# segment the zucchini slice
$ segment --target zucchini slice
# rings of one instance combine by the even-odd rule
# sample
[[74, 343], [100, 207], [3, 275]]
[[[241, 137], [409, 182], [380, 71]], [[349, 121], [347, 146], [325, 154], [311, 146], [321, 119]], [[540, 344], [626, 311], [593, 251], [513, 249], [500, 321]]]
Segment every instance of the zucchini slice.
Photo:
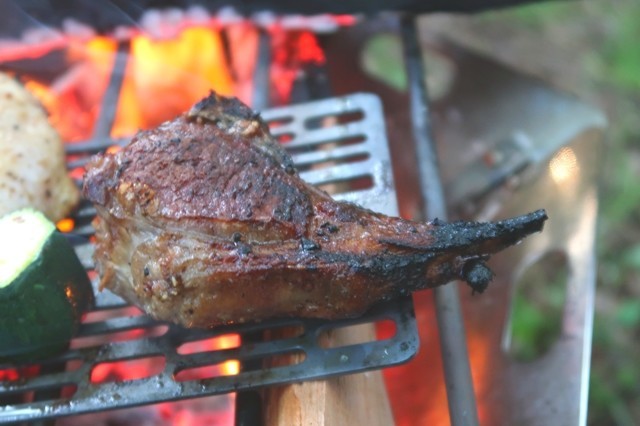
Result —
[[85, 270], [68, 241], [42, 213], [31, 209], [24, 209], [8, 214], [0, 219], [0, 362], [30, 362], [45, 358], [66, 349], [70, 340], [77, 331], [82, 314], [93, 302], [93, 291]]

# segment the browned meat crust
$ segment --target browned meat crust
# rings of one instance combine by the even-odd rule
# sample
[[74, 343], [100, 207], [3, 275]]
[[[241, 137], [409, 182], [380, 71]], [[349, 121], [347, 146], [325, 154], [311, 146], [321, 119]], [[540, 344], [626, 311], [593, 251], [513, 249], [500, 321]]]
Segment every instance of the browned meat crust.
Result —
[[334, 318], [359, 315], [376, 302], [460, 278], [467, 280], [477, 292], [484, 290], [493, 275], [483, 263], [489, 255], [541, 229], [547, 215], [542, 211], [497, 223], [418, 223], [379, 215], [353, 205], [337, 202], [300, 179], [289, 157], [272, 138], [264, 121], [236, 99], [223, 98], [213, 93], [187, 113], [152, 130], [139, 133], [126, 148], [115, 154], [96, 155], [88, 166], [83, 193], [97, 206], [95, 261], [103, 284], [155, 317], [195, 327], [208, 327], [223, 323], [252, 321], [284, 316]]

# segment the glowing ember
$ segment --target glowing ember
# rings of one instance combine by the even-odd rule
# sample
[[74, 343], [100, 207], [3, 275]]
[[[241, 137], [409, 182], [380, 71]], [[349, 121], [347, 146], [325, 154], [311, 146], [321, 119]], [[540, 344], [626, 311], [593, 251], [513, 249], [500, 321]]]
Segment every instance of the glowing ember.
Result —
[[67, 233], [72, 231], [74, 227], [74, 220], [70, 218], [66, 218], [57, 222], [56, 226], [60, 232]]
[[99, 364], [94, 367], [91, 372], [91, 383], [118, 382], [136, 380], [157, 375], [163, 371], [165, 366], [165, 357], [158, 356], [126, 361], [103, 363]]
[[14, 381], [26, 378], [33, 377], [37, 376], [40, 370], [40, 367], [36, 365], [26, 366], [27, 367], [14, 368], [0, 369], [0, 381]]
[[0, 381], [14, 381], [19, 379], [20, 375], [16, 369], [7, 369], [5, 370], [0, 370]]

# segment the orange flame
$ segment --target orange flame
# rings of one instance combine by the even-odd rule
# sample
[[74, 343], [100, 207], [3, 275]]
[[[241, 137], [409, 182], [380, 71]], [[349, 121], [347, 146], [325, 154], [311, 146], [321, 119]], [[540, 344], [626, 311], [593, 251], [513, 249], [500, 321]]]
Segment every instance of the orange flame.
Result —
[[[206, 27], [193, 27], [182, 30], [176, 39], [155, 41], [145, 35], [134, 36], [130, 42], [129, 58], [120, 92], [115, 121], [110, 135], [117, 138], [130, 136], [140, 129], [153, 127], [183, 112], [207, 94], [210, 89], [229, 96], [234, 93], [234, 83], [225, 56], [223, 44], [218, 30]], [[42, 103], [49, 113], [49, 119], [65, 141], [90, 139], [101, 105], [101, 100], [108, 86], [118, 48], [117, 41], [106, 37], [95, 37], [89, 40], [72, 40], [68, 43], [66, 58], [70, 68], [49, 85], [35, 80], [26, 80], [25, 85]]]
[[[151, 128], [182, 113], [212, 90], [225, 95], [236, 95], [246, 102], [251, 100], [252, 78], [257, 52], [258, 30], [246, 22], [228, 26], [227, 33], [234, 48], [228, 60], [219, 28], [212, 24], [183, 28], [174, 39], [156, 40], [144, 34], [132, 35], [128, 52], [119, 52], [117, 40], [99, 35], [87, 40], [69, 38], [66, 47], [67, 71], [49, 84], [34, 80], [25, 81], [26, 87], [37, 96], [49, 112], [52, 125], [59, 131], [63, 140], [72, 142], [92, 138], [96, 120], [101, 111], [101, 101], [109, 84], [116, 56], [126, 54], [128, 59], [119, 95], [117, 109], [111, 132], [113, 138], [128, 138], [140, 129]], [[314, 33], [306, 30], [286, 30], [274, 25], [270, 30], [273, 59], [270, 67], [272, 102], [277, 105], [288, 103], [292, 86], [301, 69], [308, 65], [322, 65], [326, 58]]]
[[121, 92], [118, 111], [112, 132], [112, 137], [121, 137], [131, 135], [139, 129], [155, 126], [182, 113], [208, 93], [212, 89], [224, 95], [231, 95], [234, 91], [234, 85], [224, 53], [223, 45], [219, 32], [205, 27], [191, 27], [181, 32], [178, 39], [155, 41], [144, 35], [134, 37], [131, 44], [131, 58]]

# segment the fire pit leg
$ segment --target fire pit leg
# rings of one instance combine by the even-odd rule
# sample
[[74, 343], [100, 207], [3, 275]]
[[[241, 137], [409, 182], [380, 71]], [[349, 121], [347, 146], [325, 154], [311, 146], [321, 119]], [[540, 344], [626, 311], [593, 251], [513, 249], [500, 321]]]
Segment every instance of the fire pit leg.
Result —
[[[383, 426], [393, 425], [394, 421], [383, 378], [380, 370], [337, 377], [331, 379], [267, 388], [264, 392], [264, 426], [311, 426], [350, 425]], [[371, 341], [376, 339], [374, 324], [369, 323], [335, 330], [326, 335], [324, 344], [331, 347], [339, 347], [355, 341]]]
[[[431, 140], [427, 91], [424, 81], [424, 72], [419, 40], [414, 17], [406, 14], [400, 21], [402, 38], [405, 51], [405, 60], [409, 84], [410, 104], [414, 138], [419, 167], [423, 205], [423, 211], [429, 219], [447, 220], [446, 206], [440, 179], [436, 153]], [[460, 305], [456, 285], [447, 285], [435, 288], [435, 299], [446, 384], [450, 420], [454, 426], [465, 425], [477, 425], [478, 421], [476, 405]]]

